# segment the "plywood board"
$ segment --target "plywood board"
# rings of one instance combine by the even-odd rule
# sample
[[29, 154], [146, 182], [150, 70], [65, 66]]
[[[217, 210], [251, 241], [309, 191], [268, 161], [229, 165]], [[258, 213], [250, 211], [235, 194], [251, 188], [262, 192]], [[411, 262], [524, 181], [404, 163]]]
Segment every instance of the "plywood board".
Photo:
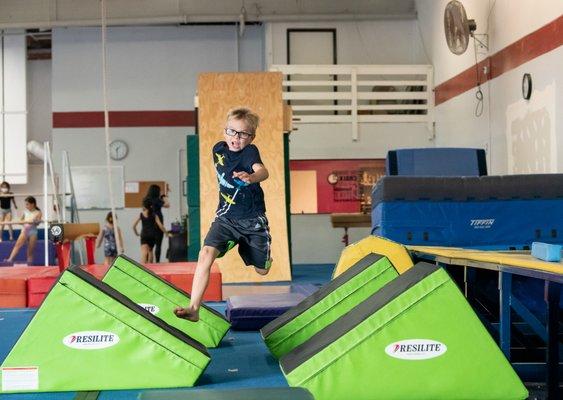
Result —
[[160, 187], [161, 191], [161, 194], [165, 194], [167, 185], [165, 181], [129, 181], [125, 183], [125, 208], [141, 208], [143, 200], [146, 196], [149, 187], [154, 184]]
[[295, 171], [290, 171], [291, 193], [291, 214], [317, 214], [317, 171], [313, 170], [297, 170]]
[[74, 240], [81, 236], [92, 235], [97, 236], [100, 230], [100, 223], [64, 223], [63, 226], [64, 235], [64, 239], [69, 240]]
[[224, 282], [258, 282], [291, 280], [287, 231], [285, 193], [283, 130], [282, 73], [260, 73], [205, 73], [200, 75], [198, 80], [199, 116], [201, 234], [204, 238], [214, 218], [218, 200], [218, 186], [211, 153], [214, 144], [223, 139], [222, 131], [225, 126], [228, 109], [239, 106], [249, 107], [262, 118], [253, 143], [259, 148], [262, 159], [270, 175], [269, 179], [261, 183], [265, 196], [267, 215], [271, 227], [273, 267], [269, 274], [263, 277], [257, 274], [253, 268], [245, 267], [236, 249], [231, 250], [226, 256], [218, 260]]

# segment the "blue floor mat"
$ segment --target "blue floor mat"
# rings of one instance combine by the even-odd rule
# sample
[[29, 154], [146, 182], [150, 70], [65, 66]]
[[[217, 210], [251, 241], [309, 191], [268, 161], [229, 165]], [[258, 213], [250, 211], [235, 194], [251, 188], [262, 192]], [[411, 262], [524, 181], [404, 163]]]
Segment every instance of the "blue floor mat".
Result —
[[[198, 383], [193, 389], [217, 389], [267, 387], [281, 387], [288, 385], [282, 373], [276, 359], [270, 355], [258, 332], [243, 332], [229, 331], [217, 349], [209, 349], [211, 361]], [[4, 360], [35, 313], [35, 309], [0, 309], [0, 363]], [[289, 285], [299, 289], [298, 285], [309, 284], [320, 285], [330, 281], [334, 265], [324, 264], [302, 264], [293, 266], [292, 270], [293, 280]], [[6, 394], [0, 395], [1, 399], [28, 400], [59, 400], [74, 399], [75, 392], [58, 393]], [[140, 390], [127, 390], [125, 391], [105, 391], [100, 394], [99, 400], [137, 400]], [[224, 315], [226, 306], [225, 302], [207, 303]]]
[[[277, 361], [272, 357], [261, 339], [259, 332], [239, 332], [229, 331], [217, 349], [208, 349], [211, 356], [211, 362], [194, 389], [273, 387], [288, 386], [282, 374]], [[0, 361], [4, 360], [33, 316], [36, 311], [29, 309], [5, 309], [0, 311]], [[0, 395], [2, 399], [32, 400], [73, 399], [75, 394], [74, 392], [60, 393], [6, 394]], [[126, 391], [105, 391], [100, 394], [99, 399], [124, 400], [135, 400], [141, 391], [133, 390]], [[208, 303], [220, 313], [225, 313], [225, 303]]]

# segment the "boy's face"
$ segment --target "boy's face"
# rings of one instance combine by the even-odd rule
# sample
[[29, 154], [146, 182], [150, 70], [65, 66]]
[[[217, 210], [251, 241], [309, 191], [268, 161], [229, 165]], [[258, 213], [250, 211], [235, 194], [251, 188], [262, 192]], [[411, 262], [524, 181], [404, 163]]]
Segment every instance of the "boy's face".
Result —
[[[252, 142], [254, 138], [254, 134], [249, 131], [246, 123], [244, 120], [231, 118], [227, 122], [224, 132], [223, 132], [225, 141], [228, 145], [229, 150], [235, 152], [241, 151], [243, 149]], [[234, 136], [227, 134], [228, 129]], [[245, 136], [247, 137], [240, 137]]]

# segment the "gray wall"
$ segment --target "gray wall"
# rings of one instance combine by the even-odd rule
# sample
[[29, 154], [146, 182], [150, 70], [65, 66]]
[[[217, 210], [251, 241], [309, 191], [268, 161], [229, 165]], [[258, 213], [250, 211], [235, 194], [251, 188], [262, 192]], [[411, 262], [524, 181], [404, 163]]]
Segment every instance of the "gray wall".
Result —
[[[108, 102], [110, 110], [132, 111], [139, 110], [193, 110], [197, 84], [197, 77], [200, 72], [214, 71], [261, 70], [263, 65], [262, 27], [247, 27], [244, 38], [238, 39], [234, 26], [186, 26], [172, 27], [108, 28], [107, 64], [108, 78]], [[53, 37], [52, 96], [53, 111], [99, 111], [103, 110], [100, 30], [93, 28], [55, 29]], [[129, 145], [130, 151], [127, 157], [113, 165], [124, 165], [124, 181], [163, 180], [170, 184], [171, 208], [163, 211], [166, 225], [181, 217], [181, 205], [178, 195], [182, 189], [178, 177], [186, 175], [185, 166], [180, 172], [179, 153], [185, 154], [186, 135], [193, 134], [193, 128], [179, 127], [160, 127], [156, 128], [110, 128], [111, 139], [124, 139]], [[69, 152], [72, 166], [105, 166], [105, 141], [104, 130], [100, 128], [53, 129], [53, 144], [56, 168], [60, 170], [60, 156], [62, 149]], [[141, 208], [126, 208], [117, 212], [124, 238], [126, 254], [134, 258], [140, 258], [140, 244], [131, 227]], [[80, 211], [80, 219], [84, 222], [102, 222], [108, 210]], [[97, 254], [98, 262], [104, 258], [100, 250]]]
[[[244, 38], [237, 38], [234, 26], [137, 27], [110, 28], [108, 32], [108, 64], [109, 108], [113, 110], [192, 110], [198, 73], [210, 71], [262, 70], [272, 63], [285, 63], [286, 28], [336, 28], [338, 40], [338, 63], [343, 64], [432, 63], [435, 67], [435, 83], [439, 84], [471, 66], [474, 61], [471, 52], [456, 58], [445, 47], [442, 29], [445, 0], [431, 3], [419, 1], [418, 21], [331, 22], [315, 23], [274, 23], [261, 27], [247, 27]], [[554, 132], [557, 170], [561, 172], [562, 146], [561, 114], [551, 110], [560, 102], [563, 49], [559, 48], [483, 85], [485, 104], [484, 115], [478, 118], [472, 114], [475, 107], [474, 89], [436, 107], [437, 135], [435, 142], [429, 141], [429, 133], [423, 124], [375, 124], [361, 126], [359, 142], [352, 142], [350, 128], [345, 125], [318, 124], [301, 127], [291, 135], [290, 158], [295, 159], [352, 158], [384, 158], [388, 149], [406, 147], [449, 146], [485, 147], [488, 151], [489, 168], [492, 173], [508, 172], [507, 132], [510, 125], [509, 110], [521, 112], [546, 109]], [[30, 78], [30, 137], [43, 141], [50, 125], [50, 107], [54, 111], [102, 111], [101, 80], [101, 38], [99, 28], [71, 28], [54, 30], [52, 70], [49, 61], [32, 61], [28, 67]], [[180, 216], [178, 172], [178, 151], [185, 149], [185, 136], [193, 133], [193, 128], [112, 128], [111, 136], [129, 141], [131, 153], [124, 161], [125, 180], [166, 180], [171, 184], [172, 208], [164, 212], [168, 222]], [[515, 17], [517, 22], [504, 20], [510, 9], [509, 2], [485, 2], [468, 0], [464, 3], [471, 17], [477, 19], [480, 31], [490, 31], [492, 45], [489, 54], [493, 54], [561, 14], [561, 2], [547, 0], [539, 6], [530, 0], [522, 1]], [[292, 222], [293, 262], [298, 263], [336, 263], [343, 246], [341, 242], [343, 229], [332, 229], [328, 215], [293, 215]], [[53, 129], [52, 136], [55, 164], [59, 167], [61, 150], [69, 150], [73, 165], [104, 165], [103, 129]], [[535, 103], [520, 104], [520, 79], [524, 70], [534, 75], [535, 100], [552, 88], [553, 95], [546, 105]], [[139, 255], [139, 244], [129, 228], [139, 209], [128, 209], [118, 212], [125, 235], [127, 253], [136, 259]], [[101, 222], [107, 210], [81, 212], [81, 220]], [[368, 234], [370, 229], [350, 229], [350, 238], [353, 242]], [[45, 92], [52, 92], [52, 99], [45, 98]]]

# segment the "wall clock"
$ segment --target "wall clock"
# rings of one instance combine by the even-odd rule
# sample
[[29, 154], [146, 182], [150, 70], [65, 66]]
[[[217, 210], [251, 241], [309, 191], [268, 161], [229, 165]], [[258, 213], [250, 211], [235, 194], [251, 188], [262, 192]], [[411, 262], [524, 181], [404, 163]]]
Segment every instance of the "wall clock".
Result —
[[529, 100], [531, 98], [532, 90], [532, 79], [530, 74], [529, 73], [525, 73], [522, 78], [522, 95], [525, 100]]
[[114, 140], [109, 144], [110, 156], [113, 160], [120, 160], [124, 159], [127, 155], [129, 150], [126, 142], [122, 140]]

